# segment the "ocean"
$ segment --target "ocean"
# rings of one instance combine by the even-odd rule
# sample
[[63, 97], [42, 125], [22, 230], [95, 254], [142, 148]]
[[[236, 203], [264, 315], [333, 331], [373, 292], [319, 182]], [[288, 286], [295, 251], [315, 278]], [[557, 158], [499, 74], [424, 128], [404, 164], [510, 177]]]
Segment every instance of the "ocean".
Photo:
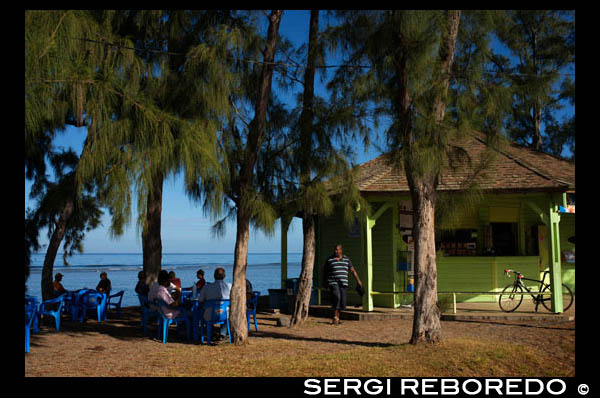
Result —
[[[120, 253], [85, 253], [76, 254], [68, 258], [69, 266], [63, 264], [62, 256], [58, 255], [54, 265], [53, 275], [59, 272], [63, 274], [62, 285], [68, 290], [75, 290], [83, 288], [95, 288], [100, 279], [100, 273], [104, 271], [111, 281], [112, 293], [124, 290], [122, 306], [136, 306], [140, 304], [134, 289], [137, 282], [137, 274], [142, 268], [143, 258], [141, 253], [124, 254]], [[206, 282], [213, 282], [214, 270], [218, 267], [224, 268], [226, 272], [226, 282], [233, 283], [233, 253], [223, 254], [213, 254], [200, 253], [196, 254], [162, 254], [162, 270], [175, 271], [176, 277], [181, 279], [182, 287], [191, 287], [196, 281], [196, 270], [204, 269]], [[281, 259], [279, 253], [254, 253], [248, 255], [247, 279], [251, 282], [254, 291], [260, 291], [262, 295], [268, 295], [268, 289], [281, 289]], [[41, 301], [41, 274], [45, 253], [33, 253], [31, 260], [30, 275], [26, 283], [28, 295], [36, 296]], [[302, 253], [288, 253], [288, 265], [287, 278], [296, 278], [300, 276]]]

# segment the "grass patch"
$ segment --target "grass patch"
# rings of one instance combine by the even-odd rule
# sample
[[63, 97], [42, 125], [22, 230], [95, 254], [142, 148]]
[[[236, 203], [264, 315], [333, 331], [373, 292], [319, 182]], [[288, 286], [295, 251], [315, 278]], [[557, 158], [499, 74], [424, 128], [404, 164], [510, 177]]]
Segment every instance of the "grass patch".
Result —
[[[197, 347], [201, 353], [195, 352], [186, 347], [176, 350], [177, 363], [182, 365], [175, 368], [169, 368], [168, 376], [189, 376], [193, 375], [214, 376], [264, 376], [279, 377], [283, 376], [302, 377], [314, 376], [319, 377], [331, 376], [348, 377], [354, 376], [369, 377], [486, 377], [531, 376], [548, 375], [566, 377], [574, 375], [574, 368], [565, 367], [546, 358], [544, 353], [529, 347], [519, 345], [495, 344], [491, 341], [485, 341], [466, 339], [448, 339], [435, 346], [406, 344], [388, 347], [357, 347], [338, 352], [333, 352], [320, 354], [312, 352], [303, 353], [298, 351], [293, 342], [279, 342], [268, 349], [264, 347], [236, 347], [224, 345], [217, 347]], [[288, 353], [293, 350], [293, 357]]]

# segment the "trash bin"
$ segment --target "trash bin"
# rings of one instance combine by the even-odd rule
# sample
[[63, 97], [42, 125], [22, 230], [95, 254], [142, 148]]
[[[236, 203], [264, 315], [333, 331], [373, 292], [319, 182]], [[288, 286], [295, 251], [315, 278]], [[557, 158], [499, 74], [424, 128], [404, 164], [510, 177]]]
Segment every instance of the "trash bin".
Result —
[[410, 277], [408, 278], [407, 291], [408, 292], [414, 292], [414, 278]]
[[[287, 309], [288, 313], [292, 314], [298, 290], [299, 284], [299, 278], [292, 278], [286, 280], [286, 285]], [[318, 294], [315, 288], [311, 289], [311, 293], [309, 301], [309, 305], [316, 305], [318, 301]]]
[[287, 312], [292, 315], [296, 296], [297, 294], [299, 279], [297, 278], [292, 278], [290, 279], [286, 279], [285, 284], [286, 289], [287, 305]]
[[268, 289], [269, 295], [269, 308], [282, 310], [286, 308], [286, 289]]

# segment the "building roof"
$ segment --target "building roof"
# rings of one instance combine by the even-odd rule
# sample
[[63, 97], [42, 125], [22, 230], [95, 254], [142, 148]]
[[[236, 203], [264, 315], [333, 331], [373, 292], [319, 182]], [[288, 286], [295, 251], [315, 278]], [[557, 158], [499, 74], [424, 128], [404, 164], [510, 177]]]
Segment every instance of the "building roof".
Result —
[[[448, 162], [439, 181], [438, 190], [450, 191], [463, 189], [470, 179], [475, 179], [483, 190], [495, 192], [522, 192], [545, 191], [562, 192], [575, 190], [575, 164], [562, 158], [544, 153], [501, 139], [497, 149], [486, 143], [485, 134], [475, 133], [452, 145], [463, 149], [471, 162], [461, 161]], [[387, 193], [410, 192], [403, 168], [393, 167], [390, 154], [385, 154], [358, 166], [358, 189], [363, 193]], [[481, 168], [483, 162], [489, 163], [487, 167]]]

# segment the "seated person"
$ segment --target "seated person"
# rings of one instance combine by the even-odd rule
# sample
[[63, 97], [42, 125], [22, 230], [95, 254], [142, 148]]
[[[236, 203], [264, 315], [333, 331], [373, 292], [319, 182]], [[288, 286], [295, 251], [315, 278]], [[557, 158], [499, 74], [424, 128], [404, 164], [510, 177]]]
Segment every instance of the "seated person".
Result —
[[204, 278], [204, 270], [200, 269], [197, 272], [197, 276], [198, 280], [192, 287], [192, 298], [196, 298], [198, 293], [206, 283], [206, 282]]
[[145, 278], [146, 280], [146, 275], [144, 271], [140, 271], [138, 274], [138, 281], [135, 288], [136, 293], [140, 295], [148, 295], [149, 289], [148, 285], [146, 283]]
[[247, 279], [246, 280], [246, 291], [247, 305], [247, 309], [252, 311], [253, 307], [252, 303], [250, 303], [251, 298], [252, 299], [253, 294], [252, 286], [251, 282]]
[[174, 271], [170, 271], [169, 274], [170, 278], [170, 282], [175, 286], [175, 289], [181, 290], [181, 280], [178, 278], [176, 278], [175, 273]]
[[181, 309], [177, 308], [179, 305], [179, 301], [174, 300], [172, 296], [169, 294], [168, 289], [171, 279], [167, 271], [161, 270], [158, 275], [158, 281], [152, 285], [148, 294], [148, 298], [151, 303], [155, 303], [155, 300], [160, 299], [164, 301], [167, 305], [167, 307], [162, 307], [161, 309], [164, 315], [168, 318], [173, 318], [178, 317], [181, 313]]
[[61, 283], [63, 276], [61, 273], [56, 273], [54, 282], [53, 283], [53, 289], [54, 297], [57, 297], [67, 292], [67, 291], [63, 286]]
[[[222, 268], [217, 268], [214, 273], [215, 282], [207, 284], [201, 289], [198, 295], [198, 300], [200, 304], [207, 300], [229, 299], [230, 296], [231, 284], [224, 281], [225, 277], [225, 270]], [[222, 326], [218, 337], [219, 340], [225, 339], [227, 332], [227, 328]], [[204, 319], [208, 321], [211, 316], [211, 310], [207, 308], [204, 312]]]
[[181, 281], [180, 279], [175, 277], [175, 272], [170, 270], [169, 274], [170, 280], [169, 288], [168, 289], [170, 293], [174, 300], [179, 302], [181, 298]]
[[107, 277], [107, 273], [103, 271], [100, 275], [101, 279], [96, 287], [97, 291], [102, 293], [109, 294], [111, 289], [111, 282]]

